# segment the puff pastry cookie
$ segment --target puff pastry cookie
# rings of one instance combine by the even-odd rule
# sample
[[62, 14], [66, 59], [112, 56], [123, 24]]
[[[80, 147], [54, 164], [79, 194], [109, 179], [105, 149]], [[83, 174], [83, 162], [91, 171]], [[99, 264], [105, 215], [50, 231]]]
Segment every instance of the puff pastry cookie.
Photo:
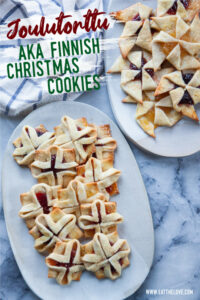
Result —
[[84, 163], [89, 156], [94, 152], [95, 152], [95, 148], [94, 144], [96, 140], [97, 136], [97, 132], [95, 126], [93, 125], [88, 124], [87, 119], [83, 118], [76, 120], [73, 119], [68, 116], [63, 116], [61, 120], [61, 125], [57, 126], [55, 129], [56, 134], [56, 138], [55, 145], [60, 146], [62, 146], [62, 148], [75, 149], [76, 157], [76, 162], [79, 163]]
[[56, 242], [60, 241], [64, 241], [68, 239], [80, 239], [83, 235], [81, 231], [76, 224], [76, 219], [75, 215], [71, 214], [65, 214], [61, 209], [57, 208], [53, 208], [53, 210], [48, 214], [42, 214], [37, 217], [35, 221], [35, 226], [30, 230], [30, 234], [34, 237], [35, 241], [35, 249], [39, 252], [45, 254], [51, 252], [55, 246]]
[[76, 171], [75, 167], [78, 165], [75, 161], [75, 153], [74, 149], [62, 149], [56, 146], [52, 146], [45, 150], [37, 150], [35, 156], [35, 160], [30, 166], [33, 177], [37, 179], [39, 183], [44, 183], [48, 184], [52, 186], [56, 185], [60, 185], [63, 187], [67, 187], [68, 183], [76, 176]]
[[159, 126], [164, 126], [171, 127], [173, 126], [181, 119], [182, 115], [178, 112], [174, 110], [171, 98], [166, 96], [160, 99], [156, 99], [156, 97], [154, 101], [144, 101], [143, 104], [139, 104], [137, 105], [136, 114], [136, 118], [137, 122], [144, 131], [150, 136], [155, 138], [155, 129]]
[[[152, 42], [152, 30], [151, 25], [153, 25], [153, 21], [149, 19], [151, 15], [152, 17], [152, 9], [140, 3], [138, 3], [128, 8], [131, 10], [134, 6], [135, 7], [135, 11], [129, 21], [129, 17], [126, 18], [126, 22], [121, 37], [120, 35], [119, 43], [119, 47], [123, 58], [126, 58], [129, 53], [133, 48], [134, 46], [138, 46], [146, 50], [151, 52], [152, 50], [151, 44]], [[120, 15], [124, 17], [124, 14], [128, 14], [131, 12], [126, 9], [122, 11], [110, 14], [118, 20]]]
[[199, 36], [199, 29], [200, 21], [195, 18], [191, 24], [187, 24], [184, 20], [177, 16], [168, 16], [164, 17], [157, 17], [153, 18], [154, 22], [156, 23], [160, 30], [159, 34], [157, 34], [154, 38], [152, 46], [152, 50], [154, 69], [157, 70], [159, 69], [164, 61], [167, 60], [178, 70], [196, 69], [200, 68], [200, 62], [198, 56], [200, 52], [200, 40], [196, 38]]
[[33, 162], [35, 155], [35, 150], [38, 149], [44, 149], [48, 148], [51, 144], [53, 144], [55, 140], [54, 135], [55, 137], [55, 133], [51, 132], [48, 132], [43, 125], [37, 126], [39, 127], [34, 128], [30, 126], [27, 125], [23, 127], [20, 137], [16, 139], [13, 143], [16, 148], [15, 149], [13, 153], [13, 156], [16, 161], [19, 165], [28, 165]]
[[138, 19], [143, 20], [150, 17], [151, 13], [152, 13], [153, 9], [141, 3], [137, 3], [130, 6], [129, 7], [119, 11], [110, 13], [111, 16], [118, 20], [122, 22], [126, 22], [130, 21], [135, 20], [137, 21]]
[[101, 160], [105, 159], [109, 159], [107, 158], [114, 160], [114, 153], [117, 147], [117, 143], [115, 139], [113, 138], [112, 137], [111, 132], [110, 125], [106, 124], [106, 125], [97, 126], [97, 139], [95, 143], [96, 150], [92, 157], [94, 157]]
[[150, 56], [147, 52], [143, 51], [132, 51], [128, 56], [128, 58], [130, 62], [129, 70], [122, 70], [121, 75], [121, 87], [124, 91], [126, 93], [133, 99], [137, 102], [142, 103], [143, 101], [143, 93], [150, 91], [155, 90], [157, 85], [155, 81], [154, 74], [154, 69], [153, 62], [150, 58]]
[[79, 281], [83, 270], [84, 270], [84, 266], [81, 260], [81, 246], [78, 240], [73, 239], [65, 242], [57, 242], [55, 247], [53, 251], [46, 259], [46, 264], [49, 268], [48, 273], [48, 277], [51, 278], [55, 278], [58, 283], [58, 284], [62, 285], [69, 284], [74, 280], [75, 281]]
[[177, 15], [184, 19], [184, 20], [188, 21], [192, 20], [196, 13], [198, 13], [200, 10], [200, 5], [199, 1], [193, 0], [158, 0], [158, 2], [157, 15], [160, 17], [167, 15]]
[[95, 158], [90, 158], [86, 164], [81, 166], [77, 167], [77, 172], [78, 178], [82, 178], [82, 180], [86, 183], [88, 183], [97, 182], [99, 190], [104, 193], [106, 194], [107, 193], [112, 196], [113, 195], [117, 194], [118, 192], [117, 182], [120, 176], [121, 172], [113, 167], [113, 160], [111, 159], [106, 159], [102, 161]]
[[156, 95], [160, 95], [167, 92], [170, 94], [173, 106], [175, 110], [192, 119], [198, 121], [198, 117], [195, 110], [194, 105], [200, 102], [200, 71], [198, 70], [195, 72], [184, 72], [176, 71], [167, 75], [163, 76], [158, 87], [157, 86]]
[[59, 190], [60, 186], [56, 186], [52, 187], [43, 183], [39, 184], [37, 184], [33, 186], [29, 192], [21, 194], [20, 196], [20, 200], [22, 205], [22, 207], [19, 212], [19, 216], [23, 219], [24, 219], [28, 228], [31, 229], [35, 224], [35, 218], [42, 213], [47, 214], [52, 210], [52, 207], [57, 198], [58, 188]]
[[114, 280], [121, 276], [122, 269], [126, 268], [129, 264], [129, 260], [128, 258], [130, 251], [129, 245], [126, 240], [119, 239], [117, 232], [115, 232], [109, 235], [105, 235], [101, 233], [96, 233], [92, 241], [87, 244], [83, 246], [83, 250], [84, 256], [83, 254], [82, 260], [87, 271], [94, 272], [97, 278], [101, 279], [106, 277]]
[[115, 202], [102, 202], [101, 200], [97, 200], [90, 204], [85, 204], [81, 205], [81, 215], [78, 220], [79, 227], [84, 230], [84, 234], [86, 238], [90, 238], [94, 236], [95, 233], [100, 232], [106, 234], [108, 234], [116, 231], [117, 229], [117, 224], [121, 223], [123, 222], [123, 218], [120, 214], [115, 211], [117, 207]]
[[101, 201], [105, 201], [110, 200], [102, 193], [100, 193], [97, 183], [82, 183], [81, 181], [77, 180], [72, 180], [66, 189], [60, 189], [58, 192], [58, 199], [54, 202], [54, 206], [57, 207], [61, 208], [65, 213], [70, 214], [75, 214], [77, 218], [80, 216], [80, 205], [84, 203], [90, 203], [94, 201], [96, 199], [100, 199]]

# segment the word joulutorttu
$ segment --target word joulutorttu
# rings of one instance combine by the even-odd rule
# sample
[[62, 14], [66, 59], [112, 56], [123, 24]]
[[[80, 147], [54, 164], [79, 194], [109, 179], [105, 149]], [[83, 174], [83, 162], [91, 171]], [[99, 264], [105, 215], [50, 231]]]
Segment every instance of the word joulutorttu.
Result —
[[103, 18], [102, 17], [106, 12], [100, 12], [95, 8], [93, 12], [89, 9], [85, 15], [83, 15], [83, 21], [77, 20], [70, 21], [71, 15], [65, 15], [62, 11], [59, 16], [55, 18], [55, 22], [49, 24], [44, 16], [40, 18], [40, 23], [33, 26], [31, 25], [26, 26], [21, 24], [21, 19], [17, 19], [7, 24], [7, 26], [12, 29], [8, 31], [7, 36], [8, 39], [14, 39], [16, 36], [23, 39], [27, 37], [27, 35], [36, 36], [36, 37], [41, 36], [43, 37], [49, 34], [54, 34], [52, 35], [58, 34], [60, 35], [65, 34], [69, 34], [73, 33], [76, 34], [79, 28], [87, 32], [91, 31], [95, 31], [98, 29], [102, 29], [107, 30], [110, 25], [109, 21], [107, 17]]

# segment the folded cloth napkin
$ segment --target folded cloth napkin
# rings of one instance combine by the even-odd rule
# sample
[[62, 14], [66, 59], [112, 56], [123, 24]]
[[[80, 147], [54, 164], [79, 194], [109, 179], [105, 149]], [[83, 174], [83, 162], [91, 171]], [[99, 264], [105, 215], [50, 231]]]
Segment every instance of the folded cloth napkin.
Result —
[[[27, 113], [39, 106], [54, 101], [63, 101], [76, 99], [81, 93], [68, 93], [56, 95], [50, 95], [47, 90], [43, 88], [46, 83], [47, 79], [45, 78], [38, 79], [34, 78], [28, 78], [8, 79], [6, 73], [2, 72], [0, 67], [0, 114], [4, 114], [14, 116]], [[1, 13], [0, 20], [0, 30], [6, 23], [19, 18], [23, 19], [23, 18], [43, 16], [58, 16], [62, 10], [65, 14], [70, 11], [82, 9], [90, 9], [92, 10], [96, 8], [103, 12], [103, 4], [102, 0], [42, 0], [0, 0], [0, 9]], [[12, 53], [18, 53], [17, 50], [23, 41], [19, 39], [10, 40], [6, 39], [4, 41], [0, 40], [0, 64], [16, 61], [16, 56]], [[96, 55], [92, 55], [92, 68], [89, 73], [90, 74], [100, 73], [102, 69], [102, 59], [101, 55]], [[100, 36], [101, 32], [90, 32], [88, 35], [89, 38], [96, 38]], [[88, 59], [87, 55], [82, 55], [81, 60], [87, 64]], [[86, 33], [83, 38], [88, 38]], [[33, 43], [33, 39], [28, 41]], [[35, 39], [34, 42], [38, 42]]]

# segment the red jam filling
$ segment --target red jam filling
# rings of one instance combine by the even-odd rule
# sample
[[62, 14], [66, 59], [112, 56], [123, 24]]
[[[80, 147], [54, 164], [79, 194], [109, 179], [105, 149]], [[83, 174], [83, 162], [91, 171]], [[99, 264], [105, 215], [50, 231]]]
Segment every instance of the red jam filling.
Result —
[[44, 214], [48, 214], [50, 212], [49, 208], [50, 209], [49, 205], [48, 207], [48, 203], [46, 193], [41, 192], [37, 192], [36, 195], [38, 201], [42, 207], [43, 209]]
[[76, 249], [72, 249], [71, 254], [70, 260], [69, 263], [64, 263], [56, 261], [54, 261], [54, 265], [60, 267], [65, 267], [67, 270], [68, 273], [71, 266], [72, 268], [73, 264], [74, 266], [73, 261], [76, 254]]
[[25, 130], [27, 133], [30, 138], [30, 134], [28, 128], [25, 129]]
[[187, 74], [182, 74], [182, 77], [185, 83], [188, 84], [191, 80], [193, 78], [194, 74], [190, 73], [185, 73]]
[[139, 68], [135, 65], [132, 63], [130, 63], [129, 68], [132, 70], [136, 70], [141, 71], [136, 75], [134, 80], [142, 80], [142, 70], [143, 66], [147, 63], [147, 61], [142, 55], [141, 63], [141, 67]]
[[44, 131], [43, 131], [38, 128], [35, 129], [38, 137], [39, 137], [44, 134]]
[[112, 184], [111, 186], [107, 187], [106, 186], [106, 191], [110, 194], [112, 194], [113, 190]]
[[54, 155], [51, 155], [51, 167], [47, 169], [43, 169], [41, 170], [44, 174], [44, 172], [48, 172], [52, 171], [53, 172], [55, 177], [57, 177], [57, 173], [58, 173], [65, 170], [66, 169], [59, 169], [55, 168], [56, 158], [56, 154], [52, 154]]
[[83, 148], [86, 153], [88, 146], [88, 145], [83, 145]]
[[145, 69], [145, 70], [152, 78], [154, 75], [154, 70], [150, 68]]
[[172, 6], [167, 12], [167, 14], [171, 15], [175, 15], [177, 11], [177, 0], [176, 0]]
[[179, 101], [179, 105], [183, 104], [190, 105], [194, 105], [194, 102], [187, 90], [184, 92], [184, 94], [180, 102]]
[[116, 273], [116, 271], [112, 264], [110, 265], [111, 267], [111, 271], [112, 275], [114, 273]]
[[[178, 0], [175, 0], [173, 5], [172, 6], [167, 12], [167, 14], [171, 15], [175, 15], [177, 11], [178, 6], [177, 1]], [[182, 3], [186, 10], [189, 6], [189, 4], [190, 0], [180, 0], [181, 4]]]
[[141, 21], [140, 15], [138, 14], [137, 14], [133, 17], [132, 21]]
[[[187, 89], [184, 93], [184, 94], [180, 102], [179, 101], [179, 105], [183, 104], [190, 105], [194, 105], [194, 102], [192, 98], [188, 92]], [[184, 84], [188, 84], [190, 82], [194, 75], [193, 73], [187, 73], [183, 74], [182, 72], [182, 77], [184, 82], [186, 83]], [[179, 86], [174, 87], [176, 88]]]
[[186, 10], [189, 6], [189, 4], [190, 0], [180, 0], [183, 5], [185, 8]]
[[132, 63], [130, 63], [129, 68], [132, 70], [139, 70], [137, 66]]
[[100, 211], [100, 207], [99, 203], [97, 207], [98, 213], [98, 218], [100, 224], [102, 221], [101, 213]]

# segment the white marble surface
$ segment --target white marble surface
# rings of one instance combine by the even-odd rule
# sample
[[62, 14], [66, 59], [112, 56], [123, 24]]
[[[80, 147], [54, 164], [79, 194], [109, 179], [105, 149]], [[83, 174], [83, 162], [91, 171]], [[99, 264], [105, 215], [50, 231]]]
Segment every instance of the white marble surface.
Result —
[[[144, 180], [149, 197], [154, 222], [156, 245], [155, 256], [152, 269], [146, 281], [137, 293], [128, 300], [147, 300], [151, 299], [160, 300], [177, 299], [200, 300], [200, 189], [200, 174], [199, 170], [200, 162], [200, 153], [183, 159], [172, 159], [157, 157], [138, 150], [135, 146], [131, 145]], [[1, 300], [33, 300], [38, 299], [29, 289], [25, 283], [19, 271], [12, 253], [6, 231], [1, 201], [0, 206], [0, 268], [1, 272], [0, 297]], [[21, 118], [9, 120], [1, 117], [0, 122], [0, 165], [2, 162], [2, 155], [9, 137], [16, 125], [20, 122]], [[106, 87], [104, 85], [99, 92], [91, 92], [89, 104], [93, 105], [105, 112], [114, 120], [108, 99]], [[152, 296], [146, 295], [146, 289], [193, 289], [195, 293], [191, 296]]]

